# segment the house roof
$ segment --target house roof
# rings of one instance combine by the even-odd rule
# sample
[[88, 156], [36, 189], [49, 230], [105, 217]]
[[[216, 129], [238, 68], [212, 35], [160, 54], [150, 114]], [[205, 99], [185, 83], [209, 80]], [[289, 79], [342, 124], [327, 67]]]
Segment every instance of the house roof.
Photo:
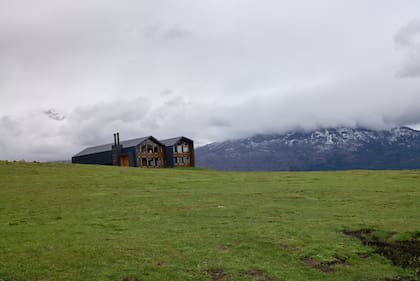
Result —
[[192, 140], [182, 136], [178, 137], [172, 138], [169, 139], [161, 140], [159, 141], [164, 144], [166, 146], [172, 146], [176, 144], [181, 140], [185, 140], [191, 142], [192, 142]]
[[[114, 144], [115, 143], [108, 143], [110, 144], [106, 144], [97, 146], [89, 147], [81, 151], [72, 157], [87, 155], [104, 152], [111, 151]], [[150, 136], [146, 136], [148, 137], [144, 137], [122, 141], [119, 143], [125, 148], [136, 146], [141, 143], [148, 139], [151, 139], [155, 141], [160, 144], [163, 144], [154, 138], [155, 137]]]

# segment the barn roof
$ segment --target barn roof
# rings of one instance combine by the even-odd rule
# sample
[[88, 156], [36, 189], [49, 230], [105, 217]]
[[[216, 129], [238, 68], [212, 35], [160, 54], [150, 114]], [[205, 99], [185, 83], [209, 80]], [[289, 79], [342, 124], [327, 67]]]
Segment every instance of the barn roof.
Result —
[[[97, 146], [89, 147], [81, 151], [75, 155], [72, 157], [74, 157], [93, 154], [98, 153], [110, 151], [112, 150], [112, 145], [114, 145], [114, 143], [108, 143], [110, 144], [106, 144]], [[163, 144], [157, 140], [153, 137], [152, 136], [148, 136], [146, 137], [145, 137], [133, 139], [122, 141], [120, 141], [120, 144], [124, 147], [122, 148], [134, 147], [148, 139], [151, 139], [156, 142], [160, 144]]]
[[166, 146], [172, 146], [176, 144], [181, 140], [185, 140], [191, 142], [192, 142], [192, 140], [187, 138], [183, 136], [179, 136], [181, 137], [169, 138], [171, 139], [160, 140], [160, 142], [164, 144]]

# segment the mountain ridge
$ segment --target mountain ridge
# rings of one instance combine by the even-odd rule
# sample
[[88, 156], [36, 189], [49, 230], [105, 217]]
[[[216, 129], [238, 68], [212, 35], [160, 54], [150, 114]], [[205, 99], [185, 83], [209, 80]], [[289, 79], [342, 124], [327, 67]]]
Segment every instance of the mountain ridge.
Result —
[[420, 131], [405, 127], [398, 127], [387, 130], [376, 130], [365, 128], [331, 127], [307, 131], [295, 130], [280, 134], [257, 134], [250, 137], [209, 144], [196, 149], [196, 158], [197, 166], [206, 167], [221, 170], [269, 171], [304, 170], [334, 170], [357, 169], [420, 169]]

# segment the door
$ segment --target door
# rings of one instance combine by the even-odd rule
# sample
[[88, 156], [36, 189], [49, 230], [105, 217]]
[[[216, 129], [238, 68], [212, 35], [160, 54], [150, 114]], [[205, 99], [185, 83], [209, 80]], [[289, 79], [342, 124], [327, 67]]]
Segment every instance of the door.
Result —
[[120, 166], [124, 167], [128, 167], [129, 166], [128, 155], [124, 155], [126, 156], [121, 156], [120, 159]]

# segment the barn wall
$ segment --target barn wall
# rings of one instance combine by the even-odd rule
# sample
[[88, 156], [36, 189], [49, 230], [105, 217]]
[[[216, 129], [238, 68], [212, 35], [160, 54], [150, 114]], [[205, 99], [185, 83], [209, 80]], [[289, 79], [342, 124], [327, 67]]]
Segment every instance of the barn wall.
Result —
[[80, 156], [72, 157], [72, 163], [87, 164], [111, 165], [112, 165], [112, 155], [111, 151], [105, 151], [107, 152], [102, 152], [93, 154]]

